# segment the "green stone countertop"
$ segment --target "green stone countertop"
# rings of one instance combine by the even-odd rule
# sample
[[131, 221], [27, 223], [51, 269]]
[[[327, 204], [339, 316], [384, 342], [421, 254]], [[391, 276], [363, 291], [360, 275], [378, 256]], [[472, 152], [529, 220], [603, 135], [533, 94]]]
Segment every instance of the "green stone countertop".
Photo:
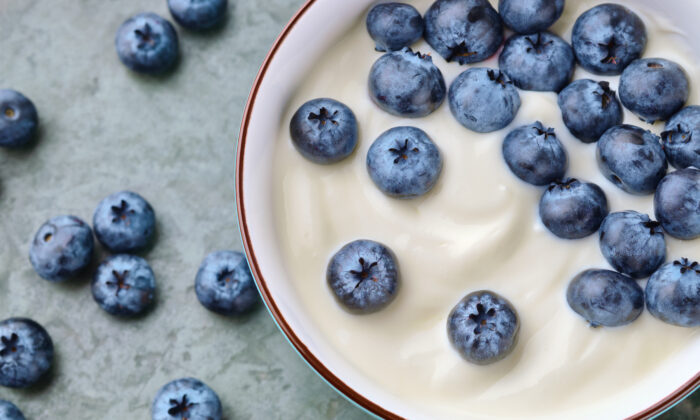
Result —
[[[116, 28], [131, 14], [150, 10], [170, 19], [165, 0], [0, 0], [0, 87], [17, 89], [32, 99], [40, 112], [40, 141], [28, 150], [0, 152], [0, 317], [29, 316], [43, 324], [52, 335], [56, 348], [55, 369], [49, 380], [28, 391], [0, 389], [0, 398], [15, 402], [30, 420], [148, 419], [151, 400], [160, 386], [177, 377], [192, 376], [202, 379], [220, 394], [226, 419], [365, 419], [369, 417], [342, 398], [312, 372], [290, 347], [263, 307], [242, 319], [228, 319], [205, 311], [194, 295], [194, 276], [203, 257], [215, 249], [241, 249], [234, 205], [234, 151], [245, 102], [257, 70], [277, 34], [303, 0], [231, 0], [228, 23], [216, 33], [201, 35], [178, 29], [182, 58], [176, 71], [163, 79], [134, 75], [119, 63], [113, 45]], [[92, 301], [88, 277], [65, 284], [51, 284], [38, 278], [28, 261], [28, 246], [35, 231], [48, 217], [71, 213], [90, 222], [94, 208], [103, 197], [122, 188], [137, 191], [151, 202], [158, 216], [158, 244], [145, 255], [156, 275], [158, 287], [156, 308], [143, 318], [123, 322], [107, 315]], [[700, 397], [696, 396], [675, 409], [667, 420], [700, 418]]]

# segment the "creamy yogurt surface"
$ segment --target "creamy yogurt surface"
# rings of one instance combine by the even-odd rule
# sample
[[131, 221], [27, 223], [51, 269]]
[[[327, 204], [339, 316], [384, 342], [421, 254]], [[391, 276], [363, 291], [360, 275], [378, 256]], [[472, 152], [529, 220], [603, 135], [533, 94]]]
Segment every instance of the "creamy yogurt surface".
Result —
[[[596, 183], [606, 192], [610, 211], [636, 210], [653, 216], [653, 195], [639, 197], [625, 193], [604, 178], [596, 165], [595, 144], [584, 144], [572, 136], [563, 123], [555, 93], [519, 91], [523, 103], [513, 124], [489, 135], [472, 132], [460, 125], [451, 114], [447, 101], [429, 117], [405, 120], [380, 110], [369, 98], [367, 83], [370, 67], [380, 56], [366, 30], [363, 18], [317, 61], [290, 101], [281, 121], [274, 164], [274, 197], [278, 233], [289, 277], [310, 318], [339, 354], [370, 380], [397, 397], [423, 407], [437, 417], [502, 416], [528, 417], [563, 412], [591, 402], [612, 399], [620, 392], [650, 376], [681, 349], [700, 338], [700, 330], [666, 325], [645, 311], [632, 325], [616, 328], [592, 328], [568, 307], [565, 295], [569, 280], [586, 268], [611, 268], [599, 250], [597, 234], [581, 240], [566, 241], [557, 238], [541, 224], [537, 206], [543, 190], [518, 180], [503, 161], [501, 146], [505, 135], [516, 127], [537, 121], [554, 128], [569, 156], [568, 176]], [[387, 197], [371, 181], [364, 162], [372, 142], [384, 131], [404, 124], [423, 129], [441, 150], [445, 167], [435, 189], [421, 198], [405, 201]], [[373, 239], [393, 249], [400, 268], [401, 286], [395, 300], [382, 311], [369, 315], [348, 314], [336, 301], [325, 280], [327, 261], [341, 246], [356, 239]], [[512, 301], [522, 323], [518, 345], [506, 359], [488, 366], [474, 366], [463, 360], [447, 341], [446, 320], [453, 306], [469, 292], [489, 289]], [[360, 124], [358, 149], [346, 160], [328, 167], [305, 160], [292, 146], [288, 124], [295, 110], [307, 100], [328, 96], [349, 105]], [[692, 84], [689, 104], [698, 104], [699, 62], [689, 40], [666, 21], [629, 1], [620, 1], [644, 19], [649, 39], [644, 56], [671, 59], [684, 67]], [[430, 54], [449, 84], [468, 67], [498, 68], [497, 56], [471, 67], [446, 62], [422, 40], [413, 49]], [[568, 1], [563, 17], [550, 29], [570, 43], [572, 25], [580, 14], [603, 0]], [[680, 241], [666, 235], [669, 261], [683, 257], [700, 259], [700, 241]], [[574, 79], [608, 80], [616, 91], [620, 77], [594, 76], [577, 67]], [[625, 122], [661, 133], [664, 124], [647, 125], [625, 109]], [[409, 2], [424, 14], [433, 0], [417, 0]]]

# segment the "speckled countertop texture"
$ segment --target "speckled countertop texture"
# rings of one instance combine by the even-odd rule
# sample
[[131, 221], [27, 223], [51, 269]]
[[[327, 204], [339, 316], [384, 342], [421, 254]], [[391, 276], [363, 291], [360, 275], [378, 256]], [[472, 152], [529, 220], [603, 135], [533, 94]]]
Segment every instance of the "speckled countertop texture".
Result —
[[[176, 377], [195, 376], [210, 384], [222, 398], [226, 419], [368, 419], [317, 377], [292, 350], [263, 307], [240, 319], [229, 319], [207, 312], [197, 302], [193, 288], [194, 275], [202, 258], [214, 249], [241, 249], [234, 204], [234, 152], [244, 105], [256, 72], [278, 32], [304, 1], [300, 0], [232, 0], [226, 26], [205, 36], [178, 29], [182, 58], [175, 72], [162, 78], [136, 76], [120, 65], [113, 47], [113, 35], [122, 21], [135, 12], [154, 11], [170, 19], [165, 0], [0, 0], [0, 86], [22, 91], [36, 103], [41, 119], [40, 139], [34, 147], [19, 151], [0, 151], [0, 317], [29, 316], [43, 324], [54, 338], [56, 349], [55, 368], [50, 378], [29, 391], [0, 389], [0, 398], [14, 401], [31, 420], [148, 419], [151, 400], [160, 386]], [[153, 267], [158, 285], [156, 309], [141, 319], [122, 321], [110, 317], [92, 302], [88, 277], [57, 286], [37, 278], [27, 259], [30, 240], [44, 219], [60, 214], [74, 214], [89, 222], [99, 199], [122, 188], [138, 191], [152, 203], [158, 215], [158, 244], [144, 255]], [[665, 419], [700, 419], [700, 398], [692, 397]]]

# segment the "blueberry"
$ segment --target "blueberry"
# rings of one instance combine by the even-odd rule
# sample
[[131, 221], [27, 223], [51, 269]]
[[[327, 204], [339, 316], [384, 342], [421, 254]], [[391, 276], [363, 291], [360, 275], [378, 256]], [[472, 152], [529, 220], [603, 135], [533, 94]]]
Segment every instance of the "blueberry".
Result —
[[198, 31], [204, 31], [215, 27], [222, 23], [225, 18], [228, 0], [168, 0], [168, 6], [171, 14], [176, 22], [187, 29]]
[[573, 82], [560, 92], [558, 98], [558, 104], [561, 111], [564, 123], [573, 135], [584, 143], [592, 143], [597, 141], [604, 132], [610, 128], [623, 123], [623, 112], [622, 107], [614, 91], [610, 89], [609, 83], [604, 81], [598, 82], [588, 79], [581, 79]]
[[700, 268], [697, 262], [691, 262], [686, 258], [681, 259], [664, 265], [653, 274], [647, 283], [645, 292], [647, 308], [652, 315], [664, 322], [683, 327], [695, 327], [700, 326]]
[[438, 108], [444, 100], [446, 93], [446, 86], [442, 73], [433, 63], [431, 57], [406, 48], [402, 50], [385, 54], [376, 61], [371, 69], [369, 79], [369, 88], [371, 97], [378, 106], [387, 112], [397, 116], [414, 118], [427, 116]]
[[504, 48], [499, 57], [499, 68], [511, 78], [516, 86], [524, 90], [539, 91], [551, 91], [558, 92], [564, 88], [570, 81], [574, 71], [575, 63], [574, 53], [570, 45], [557, 36], [549, 32], [542, 32], [531, 35], [514, 35], [506, 41]]
[[399, 278], [398, 267], [393, 253], [385, 245], [369, 240], [357, 240], [347, 244], [332, 257], [327, 268], [327, 282], [339, 302], [347, 309], [353, 312], [363, 314], [374, 312], [384, 308], [394, 299], [399, 287]]
[[223, 315], [237, 315], [250, 311], [259, 301], [259, 296], [244, 254], [234, 251], [218, 251], [210, 254], [204, 259], [197, 273], [195, 281], [195, 292], [200, 303], [208, 309]]
[[574, 311], [588, 321], [592, 327], [604, 326], [613, 327], [629, 324], [638, 318], [644, 309], [644, 293], [641, 287], [632, 278], [616, 272], [608, 270], [589, 269], [577, 275], [570, 283], [567, 290], [567, 302]]
[[425, 14], [425, 38], [429, 45], [443, 57], [447, 62], [456, 61], [460, 64], [467, 64], [483, 61], [494, 55], [502, 43], [504, 38], [502, 22], [496, 10], [489, 4], [488, 0], [436, 0]]
[[590, 235], [596, 232], [608, 213], [607, 199], [601, 188], [592, 183], [586, 183], [572, 178], [567, 180], [550, 184], [543, 194], [539, 204], [539, 211], [542, 222], [553, 234], [564, 239], [579, 239]]
[[442, 168], [442, 159], [438, 149], [425, 132], [415, 127], [395, 127], [381, 134], [371, 146], [367, 155], [366, 163], [369, 174], [374, 183], [385, 193], [393, 197], [405, 199], [423, 195], [433, 188], [439, 178]]
[[24, 146], [30, 142], [34, 137], [37, 130], [38, 122], [38, 114], [33, 102], [20, 93], [16, 91], [8, 89], [0, 89], [0, 147], [8, 147], [12, 148]]
[[499, 13], [505, 24], [517, 33], [526, 34], [531, 34], [546, 30], [558, 20], [562, 14], [565, 4], [565, 0], [499, 0], [498, 7]]
[[683, 169], [692, 166], [700, 169], [700, 106], [689, 106], [684, 108], [669, 119], [666, 125], [666, 130], [661, 135], [663, 147], [669, 162], [677, 169]]
[[122, 254], [109, 257], [99, 265], [92, 281], [91, 287], [94, 300], [100, 307], [110, 314], [118, 316], [133, 316], [141, 314], [150, 308], [153, 302], [156, 287], [154, 274], [146, 260], [137, 256]]
[[693, 168], [687, 168], [670, 173], [658, 184], [654, 199], [654, 205], [656, 218], [668, 234], [674, 237], [687, 240], [696, 238], [700, 236], [700, 170]]
[[645, 25], [635, 13], [623, 6], [615, 4], [603, 4], [592, 8], [581, 15], [575, 23], [572, 34], [572, 42], [574, 51], [578, 61], [585, 69], [595, 74], [618, 75], [633, 61], [640, 58], [646, 46], [647, 38]]
[[452, 113], [461, 124], [471, 130], [482, 133], [495, 131], [503, 128], [512, 122], [520, 107], [521, 103], [518, 92], [506, 74], [498, 70], [483, 68], [471, 68], [460, 74], [450, 86], [449, 95], [449, 104]]
[[21, 411], [13, 404], [10, 401], [0, 400], [0, 419], [5, 420], [25, 420], [25, 418]]
[[177, 419], [184, 420], [222, 420], [222, 407], [218, 396], [215, 391], [199, 380], [194, 378], [181, 378], [168, 383], [159, 390], [152, 404], [152, 420], [173, 420]]
[[296, 112], [290, 121], [290, 134], [295, 148], [306, 158], [316, 163], [323, 164], [329, 164], [337, 162], [346, 158], [353, 152], [357, 144], [358, 130], [356, 118], [352, 111], [345, 105], [335, 100], [326, 98], [317, 98], [304, 103]]
[[656, 58], [636, 60], [625, 69], [620, 79], [619, 92], [620, 98], [624, 106], [645, 121], [652, 123], [658, 120], [667, 120], [684, 106], [689, 96], [689, 83], [684, 69], [677, 64], [668, 60]]
[[631, 125], [620, 125], [608, 129], [600, 138], [597, 145], [596, 153], [598, 165], [604, 176], [614, 184], [628, 193], [642, 195], [653, 193], [660, 180], [665, 176], [668, 166], [665, 155], [658, 136], [650, 131]]
[[33, 320], [22, 318], [11, 318], [0, 322], [0, 386], [15, 388], [26, 388], [36, 383], [50, 370], [53, 361], [54, 349], [52, 339], [44, 328]]
[[517, 342], [520, 324], [516, 310], [509, 301], [494, 292], [486, 291], [477, 291], [467, 295], [453, 308], [449, 315], [447, 323], [447, 331], [449, 339], [454, 347], [468, 362], [480, 365], [487, 365], [501, 360], [511, 353]]
[[642, 278], [650, 276], [666, 259], [666, 244], [664, 234], [659, 222], [652, 221], [648, 215], [639, 213], [635, 211], [623, 211], [609, 214], [601, 224], [599, 236], [601, 252], [614, 269], [634, 278]]
[[424, 22], [422, 17], [418, 11], [412, 6], [404, 3], [382, 3], [373, 7], [370, 11], [367, 17], [366, 22], [367, 29], [371, 37], [376, 42], [376, 50], [381, 52], [392, 51], [397, 51], [409, 46], [421, 38], [424, 31]]
[[502, 150], [505, 161], [513, 173], [525, 182], [538, 186], [545, 185], [563, 178], [568, 165], [567, 153], [552, 128], [546, 128], [538, 121], [533, 124], [520, 127], [510, 132], [506, 137], [503, 143]]
[[91, 229], [85, 222], [74, 216], [58, 216], [47, 221], [38, 230], [31, 245], [29, 254], [30, 262], [39, 276], [50, 281], [58, 282], [67, 280], [79, 274], [91, 263], [94, 247], [94, 242]]
[[175, 65], [178, 57], [178, 38], [174, 28], [168, 21], [153, 13], [142, 13], [129, 18], [121, 25], [116, 34], [115, 43], [118, 56], [124, 65], [135, 72], [150, 74], [156, 74], [168, 71]]
[[150, 204], [142, 197], [136, 193], [129, 191], [122, 191], [108, 196], [100, 202], [93, 216], [93, 225], [97, 239], [108, 249], [113, 253], [132, 252], [142, 250], [151, 244], [155, 231], [155, 213]]

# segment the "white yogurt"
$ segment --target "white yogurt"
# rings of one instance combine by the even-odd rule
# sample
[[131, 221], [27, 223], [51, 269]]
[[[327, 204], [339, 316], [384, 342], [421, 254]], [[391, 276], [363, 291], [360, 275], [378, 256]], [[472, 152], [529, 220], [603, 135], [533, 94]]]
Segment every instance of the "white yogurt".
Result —
[[[290, 102], [279, 131], [274, 174], [277, 227], [289, 277], [312, 319], [336, 350], [363, 374], [394, 395], [444, 417], [507, 415], [523, 417], [565, 412], [593, 401], [612, 399], [622, 390], [650, 376], [666, 360], [692, 341], [700, 340], [700, 329], [686, 329], [663, 324], [647, 312], [627, 327], [593, 329], [566, 304], [565, 291], [570, 279], [586, 268], [610, 268], [599, 250], [597, 234], [576, 242], [557, 239], [541, 224], [536, 208], [543, 190], [521, 182], [507, 168], [500, 153], [503, 137], [513, 128], [539, 120], [554, 129], [567, 150], [571, 164], [567, 175], [596, 183], [606, 192], [611, 212], [632, 209], [653, 215], [652, 196], [636, 197], [625, 193], [603, 178], [595, 162], [595, 145], [585, 145], [573, 137], [564, 126], [554, 93], [520, 92], [522, 105], [515, 121], [504, 130], [482, 135], [467, 130], [452, 117], [447, 102], [425, 119], [404, 119], [392, 116], [375, 106], [367, 93], [367, 76], [378, 56], [362, 20], [318, 61]], [[395, 251], [400, 267], [402, 285], [395, 301], [379, 313], [363, 316], [346, 313], [336, 302], [324, 279], [328, 260], [343, 244], [361, 238], [380, 241]], [[443, 152], [444, 170], [434, 190], [419, 199], [403, 201], [384, 196], [372, 182], [365, 167], [366, 154], [372, 142], [387, 128], [410, 124], [425, 130]], [[517, 309], [522, 324], [518, 346], [507, 359], [486, 367], [467, 364], [451, 347], [445, 330], [448, 313], [464, 295], [479, 289], [490, 289], [508, 298]], [[348, 105], [358, 117], [360, 136], [356, 153], [341, 163], [328, 166], [316, 165], [304, 159], [292, 146], [287, 126], [294, 112], [304, 102], [315, 97], [331, 97]], [[681, 63], [691, 79], [691, 87], [698, 86], [700, 72], [688, 40], [666, 23], [629, 2], [624, 2], [644, 19], [650, 39], [644, 57], [662, 57]], [[575, 18], [601, 0], [569, 1], [564, 15], [552, 30], [568, 41]], [[669, 261], [684, 256], [700, 260], [700, 241], [683, 242], [667, 236]], [[430, 53], [449, 85], [467, 67], [445, 62], [422, 41], [413, 48]], [[578, 67], [575, 78], [607, 79], [616, 90], [619, 78], [592, 76]], [[663, 125], [647, 126], [627, 111], [624, 121], [660, 132]], [[424, 14], [431, 0], [411, 2]], [[498, 68], [497, 57], [475, 66]], [[693, 90], [689, 103], [698, 103], [697, 90]]]

